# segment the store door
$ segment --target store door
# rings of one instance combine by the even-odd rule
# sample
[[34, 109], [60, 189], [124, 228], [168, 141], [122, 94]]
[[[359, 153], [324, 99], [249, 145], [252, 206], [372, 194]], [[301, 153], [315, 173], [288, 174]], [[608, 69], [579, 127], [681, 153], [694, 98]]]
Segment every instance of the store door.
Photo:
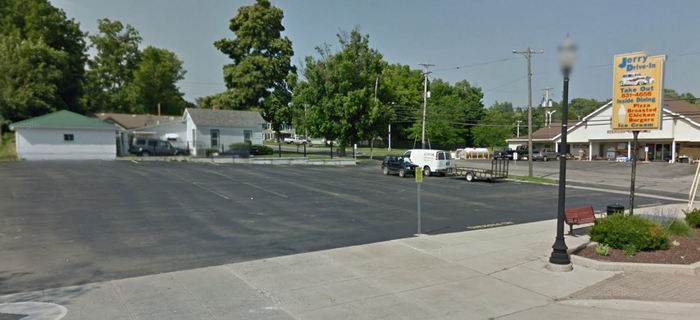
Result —
[[670, 144], [655, 144], [653, 149], [649, 149], [651, 150], [649, 151], [653, 153], [653, 155], [650, 154], [650, 158], [654, 161], [667, 161], [672, 158], [671, 157], [671, 151]]

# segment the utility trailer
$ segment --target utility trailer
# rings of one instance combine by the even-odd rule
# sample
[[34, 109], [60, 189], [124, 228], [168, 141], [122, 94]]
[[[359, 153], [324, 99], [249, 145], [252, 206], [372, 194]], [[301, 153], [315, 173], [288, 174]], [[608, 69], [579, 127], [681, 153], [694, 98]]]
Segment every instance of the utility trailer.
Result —
[[491, 162], [491, 169], [487, 169], [467, 167], [457, 167], [453, 168], [453, 174], [457, 176], [463, 177], [470, 182], [476, 180], [483, 180], [490, 181], [508, 178], [508, 171], [509, 163], [508, 159], [493, 159]]

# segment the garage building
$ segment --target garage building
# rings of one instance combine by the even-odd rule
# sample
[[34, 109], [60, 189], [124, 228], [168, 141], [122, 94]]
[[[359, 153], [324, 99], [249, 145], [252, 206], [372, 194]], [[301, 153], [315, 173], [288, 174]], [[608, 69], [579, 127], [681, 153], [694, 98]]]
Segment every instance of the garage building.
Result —
[[62, 110], [56, 112], [14, 123], [10, 125], [10, 129], [15, 131], [16, 148], [18, 159], [31, 160], [78, 160], [91, 159], [112, 160], [116, 158], [117, 135], [116, 137], [117, 128], [113, 125], [69, 111]]
[[[638, 150], [639, 160], [656, 161], [683, 162], [700, 159], [700, 107], [685, 100], [675, 99], [667, 99], [664, 103], [664, 107], [662, 115], [662, 128], [658, 130], [642, 130], [639, 135]], [[612, 103], [607, 103], [579, 121], [572, 121], [568, 130], [568, 141], [569, 153], [581, 160], [611, 160], [620, 159], [627, 160], [632, 158], [632, 133], [622, 130], [611, 130], [612, 108]], [[543, 127], [533, 133], [533, 148], [552, 148], [558, 151], [560, 146], [561, 123], [553, 123], [549, 126]], [[514, 148], [520, 145], [527, 144], [528, 139], [527, 135], [506, 139], [509, 147]]]

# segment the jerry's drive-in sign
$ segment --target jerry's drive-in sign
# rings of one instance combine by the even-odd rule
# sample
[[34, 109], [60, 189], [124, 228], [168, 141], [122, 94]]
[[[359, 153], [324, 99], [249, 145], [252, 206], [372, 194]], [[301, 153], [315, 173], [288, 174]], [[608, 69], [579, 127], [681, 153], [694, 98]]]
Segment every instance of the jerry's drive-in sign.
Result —
[[637, 130], [660, 129], [663, 104], [663, 80], [665, 55], [653, 56], [648, 56], [643, 52], [623, 54], [614, 56], [613, 103], [612, 130], [627, 130], [632, 131]]

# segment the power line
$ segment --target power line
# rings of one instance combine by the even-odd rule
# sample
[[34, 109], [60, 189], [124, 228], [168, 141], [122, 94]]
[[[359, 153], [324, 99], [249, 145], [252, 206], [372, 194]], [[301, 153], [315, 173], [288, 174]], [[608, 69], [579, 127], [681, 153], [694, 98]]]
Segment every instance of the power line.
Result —
[[509, 61], [514, 59], [511, 57], [507, 57], [505, 58], [499, 59], [482, 62], [452, 67], [433, 70], [435, 71], [433, 72], [446, 71], [464, 69], [481, 66], [499, 63]]

